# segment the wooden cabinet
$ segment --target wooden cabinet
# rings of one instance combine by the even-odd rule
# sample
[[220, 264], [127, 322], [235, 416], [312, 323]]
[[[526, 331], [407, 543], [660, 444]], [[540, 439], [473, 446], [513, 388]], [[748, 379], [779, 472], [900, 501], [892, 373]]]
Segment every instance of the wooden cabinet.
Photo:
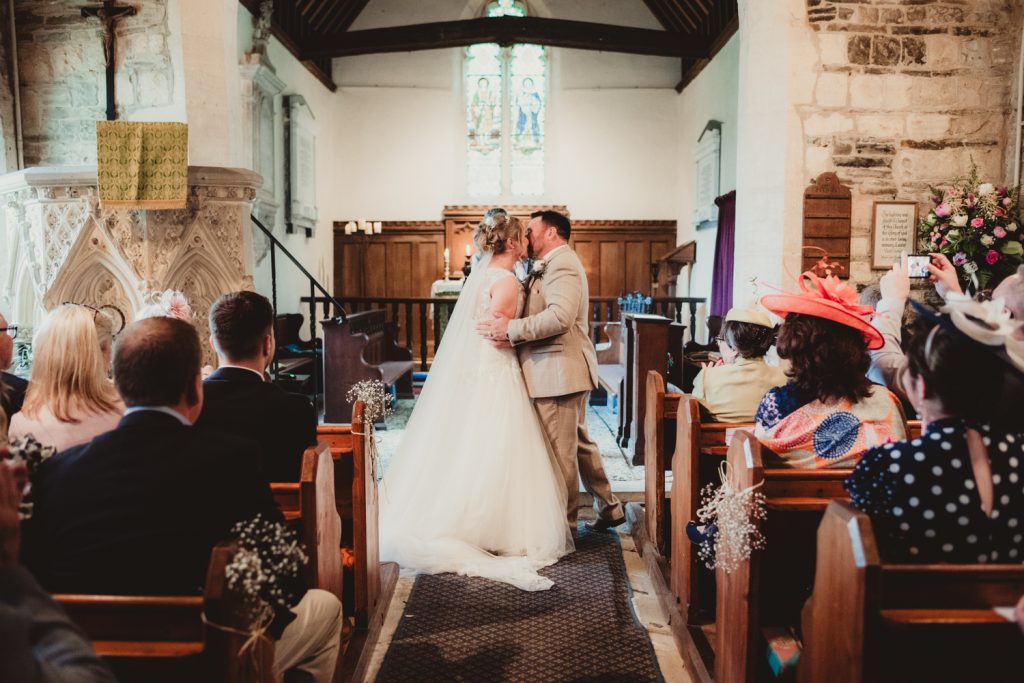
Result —
[[381, 234], [367, 235], [360, 233], [344, 235], [343, 223], [335, 223], [334, 255], [335, 259], [334, 292], [335, 297], [429, 297], [431, 283], [443, 276], [444, 229], [440, 222], [418, 221], [414, 222], [384, 222]]

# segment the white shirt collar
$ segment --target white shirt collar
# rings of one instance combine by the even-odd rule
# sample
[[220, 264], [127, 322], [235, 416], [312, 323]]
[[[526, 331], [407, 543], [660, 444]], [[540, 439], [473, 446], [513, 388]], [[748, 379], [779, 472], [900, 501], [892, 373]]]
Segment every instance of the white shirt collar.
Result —
[[222, 364], [216, 369], [228, 368], [232, 368], [246, 370], [255, 374], [260, 377], [261, 381], [265, 381], [265, 377], [263, 373], [257, 371], [250, 368], [236, 365], [228, 364]]
[[544, 256], [542, 260], [545, 262], [549, 262], [555, 254], [564, 249], [568, 249], [568, 244], [563, 244], [553, 249]]
[[128, 415], [133, 413], [145, 411], [150, 411], [163, 413], [174, 417], [185, 426], [192, 426], [192, 423], [180, 413], [173, 409], [167, 406], [134, 406], [126, 409], [124, 415]]

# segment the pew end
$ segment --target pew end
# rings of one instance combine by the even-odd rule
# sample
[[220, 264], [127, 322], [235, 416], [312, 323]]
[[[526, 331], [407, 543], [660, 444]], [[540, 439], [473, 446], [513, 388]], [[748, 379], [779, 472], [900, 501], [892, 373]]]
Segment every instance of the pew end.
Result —
[[1017, 625], [1002, 618], [993, 608], [1013, 606], [1024, 591], [1024, 565], [886, 564], [880, 555], [870, 519], [845, 501], [831, 502], [818, 529], [818, 550], [813, 591], [802, 611], [804, 650], [796, 672], [801, 683], [824, 680], [851, 683], [865, 681], [905, 680], [909, 678], [945, 680], [1015, 680], [1024, 666], [1024, 642]]

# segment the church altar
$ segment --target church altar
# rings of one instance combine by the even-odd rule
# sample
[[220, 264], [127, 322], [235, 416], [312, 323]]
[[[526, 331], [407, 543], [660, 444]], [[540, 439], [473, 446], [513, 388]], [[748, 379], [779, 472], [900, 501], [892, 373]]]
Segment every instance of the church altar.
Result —
[[0, 176], [0, 311], [29, 330], [39, 324], [46, 311], [64, 302], [116, 306], [130, 322], [141, 308], [166, 289], [180, 290], [187, 296], [209, 361], [207, 312], [214, 299], [224, 292], [253, 288], [254, 250], [265, 247], [265, 239], [253, 237], [250, 216], [252, 203], [262, 183], [260, 175], [245, 169], [189, 166], [188, 174], [188, 201], [186, 209], [162, 210], [101, 206], [98, 199], [96, 166], [35, 167]]

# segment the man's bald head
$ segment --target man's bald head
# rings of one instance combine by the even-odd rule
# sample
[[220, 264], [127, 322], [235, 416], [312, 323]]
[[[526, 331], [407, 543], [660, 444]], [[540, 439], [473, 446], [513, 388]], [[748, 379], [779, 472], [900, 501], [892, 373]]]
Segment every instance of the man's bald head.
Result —
[[187, 322], [169, 317], [144, 318], [128, 326], [121, 335], [115, 348], [113, 366], [116, 385], [127, 406], [175, 406], [183, 402], [193, 405], [200, 400], [196, 387], [201, 365], [200, 342], [195, 328]]
[[1005, 306], [1010, 312], [1014, 319], [1024, 322], [1024, 265], [1020, 265], [1015, 274], [1004, 279], [992, 292], [993, 299], [1003, 298]]

